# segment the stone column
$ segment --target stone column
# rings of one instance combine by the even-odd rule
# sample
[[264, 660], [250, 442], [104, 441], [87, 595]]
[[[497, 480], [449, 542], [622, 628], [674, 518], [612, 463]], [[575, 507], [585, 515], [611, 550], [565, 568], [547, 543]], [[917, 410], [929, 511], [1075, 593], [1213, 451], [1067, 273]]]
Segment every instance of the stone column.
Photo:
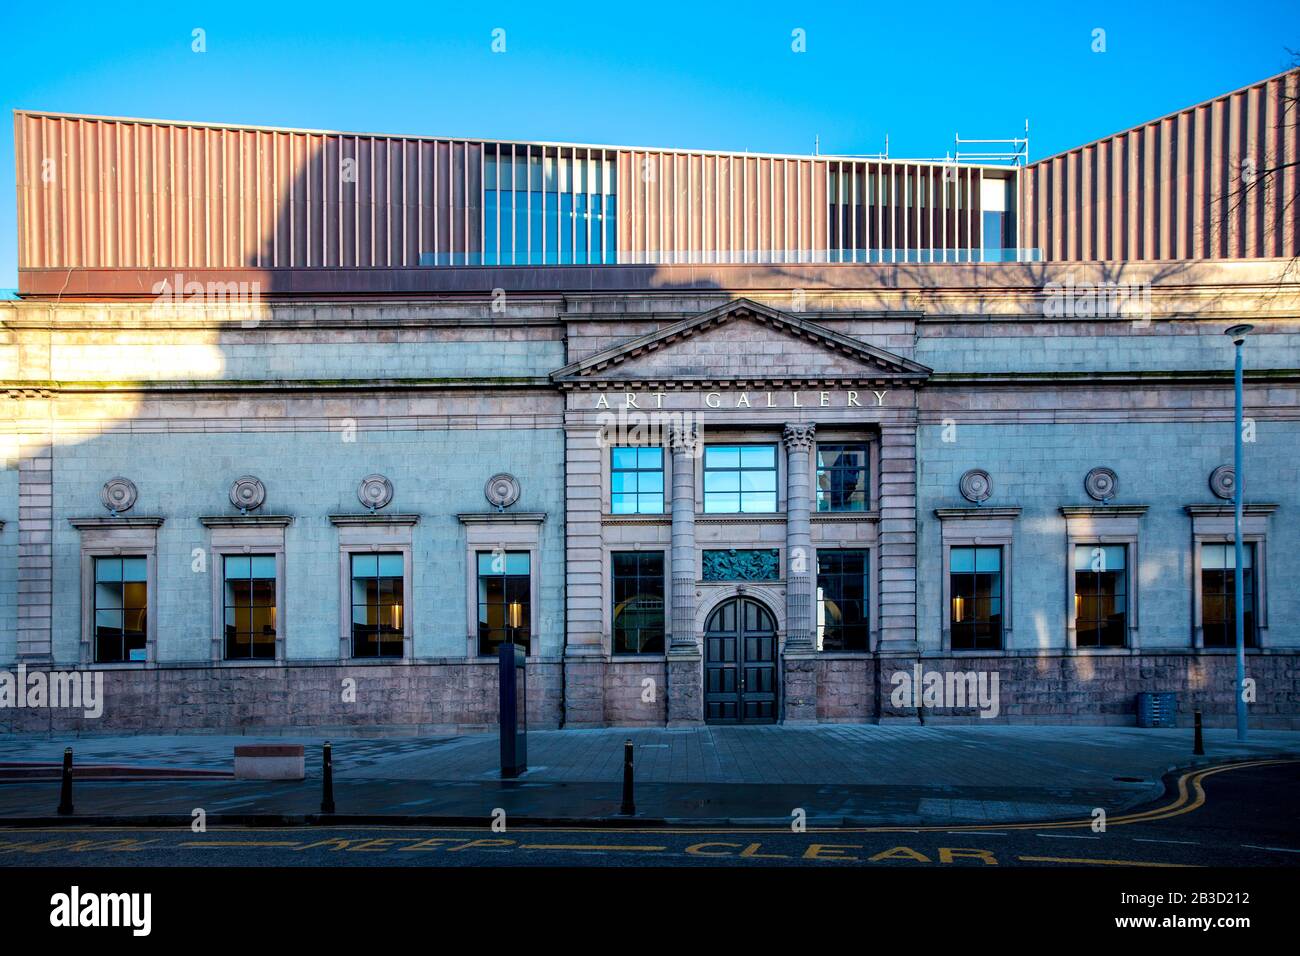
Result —
[[52, 606], [53, 510], [52, 488], [53, 454], [52, 431], [47, 427], [50, 399], [25, 399], [22, 413], [27, 419], [26, 425], [42, 429], [39, 433], [20, 434], [18, 438], [18, 531], [17, 564], [18, 568], [17, 623], [17, 661], [32, 666], [50, 666], [53, 662]]
[[604, 703], [607, 666], [603, 635], [608, 627], [602, 601], [602, 503], [600, 478], [603, 460], [609, 458], [608, 446], [597, 427], [581, 419], [567, 425], [565, 441], [565, 548], [566, 570], [565, 606], [564, 727], [595, 727], [605, 725]]
[[789, 423], [784, 427], [783, 440], [787, 452], [786, 471], [786, 633], [783, 658], [784, 712], [786, 722], [811, 722], [816, 720], [816, 655], [813, 631], [813, 594], [815, 567], [811, 536], [812, 494], [810, 484], [811, 469], [810, 458], [816, 427], [814, 423]]
[[695, 462], [699, 448], [699, 437], [694, 425], [670, 429], [669, 438], [672, 477], [670, 578], [671, 582], [671, 642], [667, 653], [668, 721], [670, 725], [696, 724], [703, 720], [702, 679], [702, 652], [695, 633], [696, 557], [694, 529], [695, 501]]
[[913, 708], [895, 708], [892, 703], [892, 675], [900, 671], [910, 672], [919, 659], [916, 614], [917, 499], [916, 494], [917, 463], [916, 459], [917, 429], [914, 421], [884, 424], [881, 429], [880, 468], [880, 524], [877, 567], [872, 569], [879, 584], [880, 637], [877, 649], [877, 704], [880, 721], [902, 720], [916, 723], [920, 712]]

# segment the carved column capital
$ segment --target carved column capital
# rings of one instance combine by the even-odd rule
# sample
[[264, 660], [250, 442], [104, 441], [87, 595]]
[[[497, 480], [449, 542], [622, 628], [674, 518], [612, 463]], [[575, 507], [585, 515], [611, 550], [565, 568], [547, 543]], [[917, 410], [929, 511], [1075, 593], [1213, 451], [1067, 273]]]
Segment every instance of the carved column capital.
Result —
[[784, 426], [783, 441], [788, 451], [805, 451], [810, 450], [815, 436], [816, 423], [788, 423]]
[[672, 426], [668, 432], [668, 443], [670, 450], [673, 454], [685, 453], [691, 455], [696, 453], [700, 441], [697, 427], [694, 423], [686, 426]]

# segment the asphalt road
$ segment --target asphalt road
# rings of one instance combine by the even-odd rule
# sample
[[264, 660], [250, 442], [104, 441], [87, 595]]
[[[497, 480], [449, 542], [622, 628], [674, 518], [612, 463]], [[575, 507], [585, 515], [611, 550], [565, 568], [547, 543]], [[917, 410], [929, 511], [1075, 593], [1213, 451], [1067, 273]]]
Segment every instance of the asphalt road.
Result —
[[895, 866], [900, 867], [1139, 866], [1300, 866], [1300, 816], [1294, 811], [1300, 787], [1300, 761], [1212, 767], [1181, 776], [1178, 793], [1106, 821], [1104, 832], [1088, 819], [1023, 825], [960, 826], [949, 829], [849, 828], [800, 832], [769, 829], [535, 829], [507, 827], [503, 830], [376, 827], [308, 827], [285, 829], [211, 828], [207, 830], [78, 828], [0, 829], [0, 867], [201, 866], [617, 866], [764, 867], [798, 865], [824, 868]]

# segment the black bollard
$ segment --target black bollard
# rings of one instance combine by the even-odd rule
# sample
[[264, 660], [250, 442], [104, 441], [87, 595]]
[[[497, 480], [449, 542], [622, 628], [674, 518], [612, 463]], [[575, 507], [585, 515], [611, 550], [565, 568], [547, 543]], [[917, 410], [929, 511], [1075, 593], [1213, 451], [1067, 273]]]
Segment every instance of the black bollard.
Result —
[[1205, 754], [1203, 743], [1202, 722], [1202, 714], [1200, 710], [1194, 711], [1194, 755], [1200, 756]]
[[59, 815], [72, 815], [74, 811], [72, 799], [72, 776], [73, 754], [72, 748], [68, 747], [64, 750], [61, 783], [61, 796], [57, 811]]
[[622, 804], [620, 810], [620, 814], [630, 816], [636, 813], [633, 793], [634, 787], [633, 754], [633, 744], [630, 739], [625, 742], [624, 749], [624, 770]]
[[321, 814], [335, 814], [335, 805], [332, 782], [332, 750], [330, 741], [325, 741], [323, 748], [323, 794], [321, 808]]

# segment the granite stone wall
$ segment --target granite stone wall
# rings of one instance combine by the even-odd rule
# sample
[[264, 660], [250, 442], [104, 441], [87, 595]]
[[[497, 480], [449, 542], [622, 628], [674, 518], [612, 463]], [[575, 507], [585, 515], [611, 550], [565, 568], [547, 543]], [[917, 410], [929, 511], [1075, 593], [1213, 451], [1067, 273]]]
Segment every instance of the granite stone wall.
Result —
[[[135, 733], [186, 732], [219, 734], [332, 733], [360, 736], [496, 730], [498, 714], [497, 666], [495, 660], [377, 665], [366, 664], [190, 667], [103, 670], [104, 700], [102, 716], [92, 720], [79, 710], [43, 708], [0, 708], [0, 731], [10, 733]], [[527, 675], [528, 721], [533, 729], [553, 729], [561, 724], [562, 694], [561, 663], [538, 661], [529, 663]]]

